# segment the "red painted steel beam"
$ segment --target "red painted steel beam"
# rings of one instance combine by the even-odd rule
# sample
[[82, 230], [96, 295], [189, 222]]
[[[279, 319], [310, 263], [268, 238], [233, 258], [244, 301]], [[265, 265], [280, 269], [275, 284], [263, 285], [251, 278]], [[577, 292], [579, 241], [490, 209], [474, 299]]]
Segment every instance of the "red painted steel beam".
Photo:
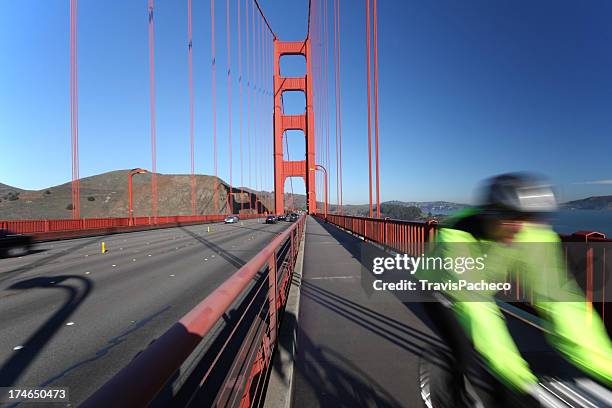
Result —
[[283, 164], [283, 172], [286, 177], [296, 177], [303, 176], [306, 170], [306, 161], [305, 160], [301, 161], [283, 161], [282, 166]]
[[[299, 78], [283, 77], [285, 78], [275, 77], [275, 92], [281, 94], [286, 91], [303, 91], [306, 87], [306, 79], [303, 77]], [[279, 83], [276, 83], [277, 79]]]
[[[312, 65], [310, 39], [303, 42], [283, 42], [278, 40], [274, 40], [274, 153], [274, 187], [275, 213], [279, 214], [285, 212], [284, 195], [284, 185], [287, 177], [300, 176], [304, 178], [307, 195], [307, 205], [309, 214], [316, 211], [316, 195], [315, 174], [306, 170], [315, 165], [315, 153], [313, 97]], [[302, 130], [306, 139], [306, 159], [304, 164], [286, 164], [283, 155], [283, 137], [287, 130]], [[301, 55], [305, 57], [307, 66], [306, 76], [301, 78], [285, 78], [280, 75], [280, 58], [285, 55]], [[282, 101], [282, 93], [287, 90], [302, 91], [306, 97], [306, 113], [301, 115], [284, 115]]]

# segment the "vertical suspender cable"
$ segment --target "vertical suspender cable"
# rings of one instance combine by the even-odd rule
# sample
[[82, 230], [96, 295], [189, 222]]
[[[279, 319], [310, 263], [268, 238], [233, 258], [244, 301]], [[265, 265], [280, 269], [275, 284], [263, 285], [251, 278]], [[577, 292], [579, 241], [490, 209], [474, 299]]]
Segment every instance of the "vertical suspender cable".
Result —
[[[321, 108], [322, 118], [321, 125], [322, 138], [321, 151], [322, 153], [321, 160], [317, 163], [322, 165], [327, 168], [327, 147], [326, 119], [327, 113], [325, 104], [326, 102], [326, 67], [327, 63], [326, 58], [326, 4], [326, 0], [321, 0], [321, 79]], [[324, 178], [324, 173], [321, 173], [321, 177]]]
[[367, 75], [367, 107], [368, 127], [367, 131], [368, 137], [368, 154], [369, 176], [369, 217], [373, 217], [372, 198], [372, 151], [371, 118], [371, 73], [370, 28], [370, 0], [366, 0], [366, 31]]
[[193, 69], [192, 46], [192, 0], [188, 0], [188, 59], [189, 81], [189, 100], [190, 122], [190, 149], [191, 171], [191, 203], [192, 215], [196, 215], [196, 192], [195, 169], [194, 135], [194, 103], [193, 80]]
[[[256, 63], [258, 55], [256, 46], [257, 44], [255, 33], [256, 33], [255, 25], [256, 21], [254, 17], [254, 6], [252, 12], [252, 27], [253, 33], [252, 37], [253, 45], [253, 96], [253, 123], [254, 139], [255, 161], [255, 186], [258, 193], [258, 200], [259, 202], [262, 196], [260, 187], [258, 174], [259, 174], [258, 135], [258, 123], [257, 116], [258, 118], [257, 105], [258, 80], [257, 73], [257, 63]], [[261, 208], [258, 202], [258, 210]]]
[[339, 140], [340, 144], [339, 151], [340, 184], [340, 213], [343, 214], [343, 176], [342, 155], [343, 151], [342, 124], [341, 97], [341, 71], [340, 67], [341, 61], [341, 49], [340, 32], [341, 34], [340, 25], [340, 1], [338, 0], [338, 47], [337, 51], [338, 57], [338, 82], [339, 118]]
[[[261, 148], [262, 184], [267, 183], [267, 172], [268, 168], [266, 158], [267, 145], [266, 128], [266, 123], [268, 122], [265, 118], [265, 101], [266, 97], [265, 92], [266, 88], [265, 73], [265, 56], [263, 20], [260, 28], [259, 40], [261, 53], [261, 59], [260, 64], [261, 68], [260, 72], [261, 78], [261, 86], [260, 90], [261, 94], [259, 97], [261, 102], [259, 110], [261, 115], [261, 137], [262, 139]], [[266, 194], [267, 197], [266, 204], [268, 208], [268, 212], [270, 212], [270, 194]]]
[[77, 58], [78, 46], [77, 29], [78, 7], [77, 0], [71, 0], [70, 3], [70, 108], [71, 130], [72, 178], [71, 190], [72, 196], [72, 219], [80, 219], [80, 193], [79, 162], [78, 155], [79, 151], [78, 144], [78, 62]]
[[[261, 97], [262, 107], [261, 106], [262, 114], [262, 122], [263, 152], [262, 161], [264, 168], [264, 183], [266, 186], [266, 192], [269, 185], [268, 183], [269, 163], [267, 159], [269, 138], [267, 130], [268, 126], [268, 121], [266, 105], [266, 94], [267, 90], [266, 75], [267, 63], [266, 65], [267, 51], [265, 36], [263, 29], [263, 23], [262, 25], [262, 72], [262, 93]], [[272, 212], [270, 205], [271, 201], [271, 188], [267, 197], [267, 204], [269, 212]]]
[[[328, 16], [329, 12], [328, 7], [327, 0], [323, 0], [324, 10], [323, 14], [325, 58], [324, 61], [324, 96], [325, 105], [324, 109], [325, 113], [326, 137], [325, 169], [330, 169], [330, 143], [329, 98], [329, 46], [328, 23]], [[329, 185], [330, 177], [326, 171], [323, 177], [327, 180], [324, 182]]]
[[268, 36], [267, 45], [267, 66], [266, 70], [267, 90], [266, 94], [268, 99], [267, 104], [270, 110], [267, 113], [267, 135], [266, 137], [268, 141], [268, 178], [271, 191], [270, 199], [271, 209], [276, 207], [274, 206], [273, 199], [275, 203], [275, 197], [274, 193], [275, 189], [273, 177], [274, 175], [273, 169], [274, 157], [273, 153], [274, 143], [273, 131], [271, 126], [273, 119], [273, 107], [274, 105], [271, 88], [271, 77], [272, 79], [271, 70], [272, 70], [271, 65], [272, 58], [270, 38]]
[[148, 0], [148, 19], [149, 57], [150, 77], [149, 75], [150, 89], [150, 107], [151, 137], [152, 170], [151, 187], [151, 215], [153, 218], [153, 222], [156, 223], [158, 199], [157, 198], [157, 185], [156, 162], [156, 129], [155, 106], [154, 70], [154, 0]]
[[259, 80], [258, 95], [258, 109], [260, 146], [260, 184], [262, 191], [266, 191], [264, 198], [264, 201], [267, 211], [269, 211], [268, 199], [269, 199], [265, 186], [265, 180], [264, 176], [265, 170], [264, 152], [265, 150], [264, 121], [262, 109], [263, 91], [264, 84], [263, 81], [263, 62], [264, 58], [263, 39], [263, 22], [259, 18], [258, 49], [259, 53], [258, 60], [259, 75], [258, 82]]
[[338, 106], [338, 71], [337, 44], [338, 40], [337, 35], [337, 0], [333, 0], [334, 13], [333, 17], [334, 21], [334, 77], [335, 115], [335, 152], [336, 174], [336, 201], [337, 205], [336, 212], [339, 212], [340, 199], [339, 186], [339, 154], [338, 150], [339, 146], [338, 136]]
[[269, 77], [268, 73], [269, 65], [269, 43], [267, 39], [267, 32], [264, 36], [265, 51], [264, 68], [264, 81], [265, 87], [263, 108], [266, 120], [265, 121], [266, 125], [265, 129], [266, 151], [266, 156], [265, 161], [267, 164], [267, 183], [270, 188], [269, 203], [271, 212], [274, 212], [272, 205], [273, 195], [272, 197], [273, 187], [270, 182], [271, 166], [272, 161], [270, 159], [274, 157], [270, 155], [271, 142], [270, 131], [269, 127], [271, 122], [268, 109], [265, 108], [269, 106], [269, 83], [268, 81]]
[[374, 84], [374, 95], [375, 139], [375, 155], [376, 187], [376, 194], [377, 216], [380, 219], [380, 194], [379, 183], [380, 179], [379, 174], [379, 133], [378, 110], [378, 63], [377, 40], [377, 0], [373, 0], [373, 36], [374, 78], [373, 77]]
[[[246, 57], [247, 93], [247, 141], [248, 163], [248, 167], [249, 187], [253, 190], [252, 175], [251, 148], [251, 96], [252, 78], [250, 68], [251, 64], [250, 62], [251, 54], [249, 26], [249, 8], [250, 0], [245, 0], [245, 16], [246, 48]], [[250, 199], [248, 203], [252, 204], [252, 199]]]
[[[259, 174], [261, 191], [265, 191], [264, 184], [264, 179], [263, 175], [265, 170], [264, 166], [263, 153], [265, 147], [264, 140], [262, 106], [262, 97], [263, 83], [262, 79], [263, 75], [263, 43], [262, 39], [263, 29], [263, 25], [261, 19], [258, 19], [259, 22], [258, 39], [258, 109], [260, 148], [259, 150], [260, 154], [260, 170]], [[267, 203], [267, 192], [264, 196], [264, 202], [266, 206], [266, 210], [269, 210]]]
[[266, 207], [270, 213], [270, 208], [269, 204], [270, 198], [267, 182], [267, 170], [268, 170], [266, 158], [267, 147], [266, 126], [267, 122], [265, 112], [265, 68], [265, 45], [263, 35], [264, 37], [263, 18], [260, 25], [260, 72], [260, 119], [260, 127], [261, 131], [260, 135], [261, 139], [261, 155], [262, 171], [261, 175], [262, 179], [262, 186], [264, 186], [264, 191], [266, 191]]
[[[238, 0], [237, 5], [237, 15], [238, 37], [238, 67], [239, 101], [240, 106], [239, 113], [239, 129], [240, 151], [240, 178], [241, 188], [244, 189], [244, 178], [243, 155], [243, 109], [242, 74], [243, 76], [242, 67], [242, 53], [241, 30], [241, 2]], [[240, 212], [244, 209], [244, 196], [241, 189]]]
[[232, 109], [231, 86], [231, 47], [230, 24], [230, 1], [226, 0], [226, 29], [227, 51], [227, 84], [228, 106], [228, 128], [229, 150], [229, 192], [226, 201], [226, 210], [227, 214], [233, 214], [233, 205], [232, 194], [233, 190], [232, 183], [233, 183], [232, 176]]
[[335, 69], [336, 67], [336, 112], [337, 134], [336, 145], [337, 176], [338, 210], [341, 215], [343, 213], [342, 208], [342, 130], [341, 107], [341, 90], [340, 67], [340, 7], [339, 0], [334, 0], [335, 4], [335, 18], [336, 58]]
[[[267, 131], [267, 123], [268, 123], [265, 106], [266, 106], [266, 83], [265, 79], [266, 59], [266, 51], [263, 24], [261, 26], [261, 101], [262, 135], [262, 156], [263, 178], [263, 182], [266, 187], [266, 191], [268, 192], [268, 163], [266, 159], [267, 157], [268, 144]], [[266, 205], [269, 212], [271, 212], [270, 203], [270, 194], [266, 194]]]
[[213, 152], [214, 174], [213, 200], [214, 206], [214, 213], [219, 214], [218, 190], [217, 163], [217, 154], [216, 131], [216, 67], [215, 44], [215, 0], [211, 0], [211, 50], [212, 58], [211, 62], [212, 76], [212, 107], [213, 139]]
[[[320, 150], [321, 154], [318, 163], [326, 165], [326, 134], [325, 119], [326, 115], [325, 106], [325, 69], [324, 65], [326, 64], [324, 51], [325, 31], [325, 8], [324, 10], [325, 0], [321, 0], [320, 7], [321, 9], [319, 19], [320, 30], [319, 47], [319, 90], [320, 122], [320, 131], [321, 135], [320, 142]], [[323, 191], [324, 185], [324, 173], [318, 171], [319, 177], [319, 191]], [[321, 211], [323, 211], [323, 195], [321, 195]]]
[[[315, 35], [313, 62], [316, 64], [314, 74], [315, 78], [313, 78], [314, 82], [316, 95], [315, 98], [315, 106], [316, 110], [315, 117], [316, 122], [315, 127], [315, 142], [316, 160], [320, 160], [321, 156], [321, 121], [321, 112], [320, 105], [321, 99], [320, 90], [321, 84], [320, 69], [321, 65], [320, 58], [320, 31], [319, 4], [317, 4], [314, 17], [315, 27], [314, 33]], [[315, 181], [315, 192], [320, 191], [320, 179], [319, 174], [315, 171], [314, 177]], [[315, 202], [315, 212], [318, 212], [318, 199]]]

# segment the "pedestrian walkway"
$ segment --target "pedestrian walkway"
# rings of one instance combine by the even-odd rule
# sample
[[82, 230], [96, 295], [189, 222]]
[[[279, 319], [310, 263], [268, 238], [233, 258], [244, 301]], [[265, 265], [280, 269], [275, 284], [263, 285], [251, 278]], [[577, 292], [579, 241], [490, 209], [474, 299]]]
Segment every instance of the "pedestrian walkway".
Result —
[[401, 303], [392, 293], [373, 294], [365, 288], [372, 283], [364, 284], [359, 257], [363, 241], [331, 225], [310, 217], [307, 220], [304, 263], [298, 324], [297, 349], [294, 373], [293, 407], [423, 407], [418, 382], [418, 362], [422, 351], [429, 346], [441, 344], [421, 319], [418, 305]]

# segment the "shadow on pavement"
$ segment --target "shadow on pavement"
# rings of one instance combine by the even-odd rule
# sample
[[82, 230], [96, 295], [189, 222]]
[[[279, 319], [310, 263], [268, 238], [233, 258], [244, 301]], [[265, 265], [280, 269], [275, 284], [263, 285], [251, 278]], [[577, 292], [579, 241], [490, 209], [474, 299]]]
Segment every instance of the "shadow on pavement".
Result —
[[[14, 353], [0, 368], [0, 386], [7, 387], [14, 385], [29, 366], [36, 358], [45, 346], [90, 293], [93, 287], [91, 280], [80, 276], [66, 275], [64, 276], [38, 277], [18, 282], [12, 285], [9, 289], [20, 290], [25, 290], [37, 288], [50, 289], [60, 289], [68, 293], [68, 298], [61, 308], [54, 313], [38, 330], [25, 341], [23, 348]], [[71, 279], [81, 283], [84, 288], [80, 288], [77, 284], [70, 284], [65, 282]]]
[[[299, 373], [311, 389], [308, 394], [314, 397], [315, 401], [302, 399], [296, 392], [293, 396], [293, 406], [315, 406], [324, 408], [329, 407], [377, 407], [386, 408], [404, 406], [384, 389], [376, 380], [361, 370], [353, 363], [338, 353], [326, 347], [318, 347], [312, 341], [298, 326], [298, 333], [299, 351], [301, 364]], [[288, 348], [293, 347], [292, 344], [281, 343], [279, 347]], [[289, 314], [287, 318], [294, 317]]]
[[232, 254], [218, 245], [211, 241], [195, 233], [184, 227], [178, 227], [182, 230], [187, 234], [218, 254], [224, 259], [235, 267], [239, 268], [245, 265], [246, 261]]
[[[371, 272], [370, 268], [372, 264], [370, 258], [374, 256], [389, 256], [388, 252], [380, 247], [365, 241], [347, 232], [332, 224], [330, 224], [313, 217], [314, 220], [320, 225], [340, 244], [363, 266], [362, 271], [362, 279], [374, 279], [375, 275]], [[397, 293], [393, 293], [403, 305], [419, 318], [428, 328], [435, 332], [434, 327], [419, 302], [406, 302], [401, 300]], [[398, 280], [404, 278], [401, 273], [388, 272], [386, 280], [391, 281]], [[365, 290], [372, 290], [371, 284], [367, 283]], [[361, 251], [364, 245], [369, 247], [367, 251]], [[367, 255], [369, 259], [363, 259]]]
[[[302, 293], [307, 297], [327, 308], [335, 312], [340, 314], [347, 319], [379, 335], [389, 341], [409, 351], [419, 354], [422, 350], [422, 344], [414, 343], [414, 341], [420, 342], [432, 346], [442, 346], [442, 343], [434, 337], [399, 321], [344, 298], [338, 295], [312, 284], [307, 281], [302, 281]], [[401, 332], [403, 336], [397, 336], [397, 332]]]
[[[0, 283], [5, 282], [11, 278], [39, 267], [46, 265], [68, 254], [83, 248], [105, 238], [102, 236], [98, 236], [90, 239], [81, 241], [72, 246], [50, 255], [41, 259], [38, 259], [28, 264], [6, 272], [0, 272]], [[36, 252], [46, 251], [41, 249], [37, 249], [30, 252], [32, 254]]]

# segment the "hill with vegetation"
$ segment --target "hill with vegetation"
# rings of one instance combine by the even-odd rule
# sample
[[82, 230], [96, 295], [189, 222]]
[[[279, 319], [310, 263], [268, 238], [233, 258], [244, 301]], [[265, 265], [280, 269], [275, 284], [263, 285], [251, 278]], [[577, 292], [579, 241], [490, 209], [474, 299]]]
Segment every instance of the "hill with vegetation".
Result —
[[[71, 182], [39, 190], [24, 190], [0, 183], [0, 219], [55, 219], [70, 218], [72, 213]], [[128, 170], [118, 170], [80, 179], [80, 206], [82, 218], [111, 217], [128, 217], [128, 199], [127, 184]], [[157, 174], [158, 194], [158, 215], [191, 215], [191, 175], [177, 175]], [[135, 216], [149, 216], [151, 208], [151, 174], [138, 174], [133, 177], [133, 207]], [[215, 214], [214, 195], [215, 177], [206, 175], [196, 175], [196, 204], [197, 214]], [[234, 213], [245, 213], [254, 212], [257, 205], [256, 193], [251, 190], [234, 187], [231, 205]], [[226, 213], [229, 185], [218, 177], [217, 182], [218, 209], [220, 213]], [[269, 192], [257, 193], [260, 198], [268, 198]]]

